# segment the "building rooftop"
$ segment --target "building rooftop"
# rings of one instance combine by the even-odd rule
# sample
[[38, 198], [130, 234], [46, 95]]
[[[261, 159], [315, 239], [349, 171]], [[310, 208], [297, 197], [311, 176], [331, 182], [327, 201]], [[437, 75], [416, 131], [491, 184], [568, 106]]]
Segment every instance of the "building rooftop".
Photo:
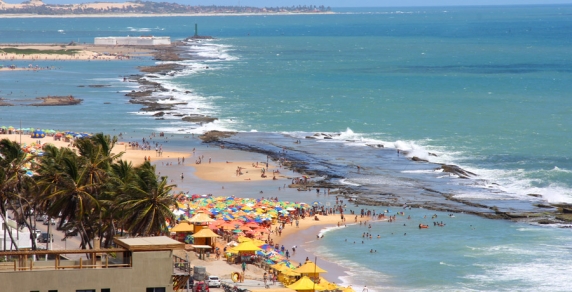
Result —
[[147, 237], [125, 238], [115, 238], [114, 241], [117, 245], [126, 249], [130, 251], [152, 251], [165, 250], [184, 249], [185, 245], [184, 243], [177, 241], [165, 236], [157, 236], [155, 237]]

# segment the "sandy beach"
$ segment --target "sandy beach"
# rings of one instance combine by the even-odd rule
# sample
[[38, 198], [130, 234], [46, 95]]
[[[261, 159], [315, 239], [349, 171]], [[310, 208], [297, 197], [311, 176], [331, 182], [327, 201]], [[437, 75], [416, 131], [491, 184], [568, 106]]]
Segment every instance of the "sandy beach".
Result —
[[[176, 152], [163, 151], [163, 155], [160, 157], [155, 157], [155, 151], [138, 150], [129, 148], [125, 142], [118, 142], [112, 150], [112, 153], [117, 154], [121, 152], [124, 152], [120, 159], [131, 162], [134, 166], [139, 165], [145, 162], [146, 157], [150, 157], [152, 163], [157, 160], [167, 159], [174, 157], [185, 157], [185, 154]], [[30, 145], [39, 141], [43, 144], [52, 144], [58, 147], [71, 147], [73, 148], [69, 142], [53, 140], [53, 137], [47, 137], [39, 139], [33, 138], [29, 135], [9, 134], [0, 134], [0, 139], [8, 139], [26, 145]]]
[[[134, 46], [121, 46], [82, 44], [67, 45], [65, 44], [0, 44], [0, 61], [28, 61], [32, 62], [37, 61], [113, 61], [128, 60], [135, 57], [150, 56], [153, 51], [152, 49]], [[30, 50], [38, 50], [38, 53], [26, 54], [7, 53], [3, 51], [7, 49]], [[14, 68], [21, 70], [30, 70], [47, 69], [32, 63], [26, 67]], [[5, 67], [0, 69], [4, 71], [15, 70], [10, 68]]]
[[139, 18], [160, 17], [202, 17], [225, 16], [277, 16], [310, 15], [314, 15], [335, 14], [335, 12], [323, 12], [319, 13], [301, 12], [283, 12], [281, 13], [179, 13], [157, 14], [150, 14], [136, 13], [130, 14], [124, 13], [92, 14], [84, 14], [62, 15], [49, 15], [27, 14], [2, 14], [2, 18], [111, 18], [109, 17], [118, 18], [131, 18], [135, 17]]
[[206, 180], [220, 182], [260, 181], [261, 180], [283, 180], [287, 179], [280, 173], [273, 172], [278, 168], [274, 163], [269, 163], [269, 169], [266, 169], [265, 163], [256, 162], [240, 161], [232, 162], [234, 161], [216, 162], [210, 163], [207, 161], [200, 164], [192, 165], [196, 170], [195, 175], [200, 178]]
[[[310, 258], [314, 262], [314, 257], [308, 252], [303, 250], [300, 246], [294, 254], [291, 249], [295, 245], [300, 245], [305, 242], [315, 239], [315, 231], [323, 228], [336, 226], [338, 222], [341, 222], [339, 215], [332, 215], [326, 216], [318, 215], [319, 221], [314, 220], [314, 218], [307, 217], [299, 221], [299, 227], [286, 225], [280, 236], [274, 232], [271, 235], [272, 240], [280, 245], [285, 245], [286, 248], [290, 250], [291, 258], [293, 263], [297, 264], [304, 261], [306, 257]], [[238, 264], [229, 264], [222, 258], [217, 260], [213, 257], [201, 260], [192, 252], [184, 252], [180, 251], [180, 255], [188, 254], [196, 266], [205, 266], [207, 270], [217, 275], [222, 279], [230, 279], [231, 273], [236, 272], [241, 272], [241, 266]], [[329, 271], [323, 275], [328, 280], [336, 283], [340, 283], [338, 277], [346, 275], [343, 267], [337, 265], [326, 261], [320, 260], [319, 266]], [[259, 280], [263, 279], [264, 270], [256, 266], [248, 265], [245, 275], [245, 279]], [[223, 249], [226, 243], [219, 239], [216, 244], [219, 248]]]
[[[270, 175], [263, 179], [260, 175], [266, 164], [260, 160], [256, 166], [256, 160], [251, 161], [245, 160], [246, 153], [233, 153], [231, 157], [236, 158], [236, 161], [221, 161], [208, 163], [208, 158], [202, 163], [198, 164], [190, 162], [204, 156], [196, 154], [171, 151], [163, 151], [163, 155], [158, 158], [154, 150], [135, 150], [130, 148], [126, 142], [118, 142], [111, 152], [115, 153], [124, 152], [122, 159], [129, 161], [136, 165], [143, 163], [147, 157], [156, 165], [159, 172], [174, 178], [182, 168], [195, 170], [196, 179], [211, 182], [212, 191], [217, 190], [220, 183], [229, 184], [237, 184], [246, 183], [250, 188], [257, 190], [261, 185], [273, 182], [272, 175], [273, 169], [281, 169], [279, 165], [269, 162]], [[316, 235], [324, 228], [345, 225], [339, 214], [331, 214], [329, 215], [317, 215], [313, 217], [306, 217], [300, 220], [298, 226], [291, 224], [286, 224], [280, 234], [274, 231], [277, 225], [272, 225], [272, 232], [269, 237], [273, 242], [284, 246], [290, 250], [291, 260], [294, 264], [303, 263], [307, 257], [314, 261], [313, 255], [304, 249], [304, 244], [317, 240]], [[205, 260], [198, 259], [195, 253], [190, 251], [179, 251], [179, 256], [188, 256], [192, 261], [194, 265], [205, 266], [210, 273], [229, 280], [232, 272], [241, 272], [241, 266], [237, 264], [229, 264], [222, 257], [219, 261], [212, 256]], [[27, 145], [39, 142], [43, 144], [52, 144], [58, 147], [73, 147], [70, 142], [57, 141], [52, 137], [47, 137], [40, 139], [33, 138], [29, 135], [9, 134], [0, 134], [0, 139], [9, 139]], [[341, 283], [339, 277], [346, 275], [344, 268], [321, 258], [318, 264], [329, 272], [322, 276], [333, 283]], [[246, 273], [246, 279], [261, 281], [266, 270], [249, 264]], [[277, 173], [276, 185], [282, 186], [287, 178]], [[226, 246], [226, 242], [218, 239], [217, 246], [222, 249]], [[241, 174], [237, 175], [237, 167], [241, 167]], [[184, 158], [187, 163], [176, 163]], [[291, 251], [293, 246], [297, 246], [296, 252]], [[270, 195], [280, 195], [280, 191]], [[180, 168], [173, 167], [173, 163]], [[214, 153], [204, 152], [210, 155]]]

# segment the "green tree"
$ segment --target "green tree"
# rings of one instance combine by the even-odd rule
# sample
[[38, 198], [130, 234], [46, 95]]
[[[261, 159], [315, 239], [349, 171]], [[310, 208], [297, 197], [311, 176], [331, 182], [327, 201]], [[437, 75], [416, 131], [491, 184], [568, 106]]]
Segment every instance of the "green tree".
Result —
[[[4, 249], [6, 249], [6, 233], [8, 233], [15, 251], [19, 249], [13, 237], [11, 232], [7, 232], [8, 227], [6, 218], [8, 209], [12, 210], [18, 223], [26, 224], [25, 216], [30, 213], [24, 210], [22, 199], [22, 195], [26, 187], [32, 183], [31, 179], [26, 173], [27, 171], [25, 166], [31, 163], [33, 157], [22, 150], [19, 144], [8, 139], [4, 139], [0, 141], [0, 215], [4, 223]], [[30, 235], [32, 238], [32, 233], [30, 229]]]
[[167, 177], [158, 178], [155, 172], [155, 167], [146, 161], [143, 165], [135, 168], [136, 177], [134, 179], [134, 183], [130, 184], [126, 193], [118, 197], [118, 207], [129, 211], [125, 212], [121, 220], [122, 225], [126, 227], [129, 234], [142, 236], [157, 235], [166, 232], [167, 228], [166, 219], [173, 223], [174, 216], [170, 209], [176, 202], [171, 192], [175, 185], [167, 185]]

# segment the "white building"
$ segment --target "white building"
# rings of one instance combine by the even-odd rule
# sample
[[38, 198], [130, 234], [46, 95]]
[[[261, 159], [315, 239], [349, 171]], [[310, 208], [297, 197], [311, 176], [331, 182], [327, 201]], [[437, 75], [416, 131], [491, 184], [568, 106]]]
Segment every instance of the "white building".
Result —
[[[28, 249], [32, 248], [32, 244], [29, 231], [27, 228], [20, 230], [17, 229], [17, 222], [8, 218], [7, 217], [6, 244], [6, 250], [13, 250], [14, 248], [12, 245], [11, 236], [7, 233], [11, 232], [14, 239], [19, 249]], [[5, 226], [1, 217], [0, 218], [0, 251], [4, 251], [4, 230]]]
[[96, 37], [94, 41], [94, 45], [125, 45], [129, 46], [158, 45], [170, 45], [171, 43], [170, 37], [162, 37], [146, 36], [134, 37], [128, 36], [126, 37]]

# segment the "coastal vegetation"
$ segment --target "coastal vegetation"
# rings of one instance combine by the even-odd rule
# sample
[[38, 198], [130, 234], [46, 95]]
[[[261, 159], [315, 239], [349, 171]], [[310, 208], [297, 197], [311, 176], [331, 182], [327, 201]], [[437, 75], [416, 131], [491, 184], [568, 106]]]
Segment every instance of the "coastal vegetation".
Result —
[[57, 55], [73, 55], [78, 53], [82, 50], [76, 49], [70, 49], [48, 50], [30, 49], [8, 48], [0, 48], [0, 54], [7, 54], [30, 55], [34, 54]]
[[324, 6], [306, 5], [275, 7], [267, 7], [231, 6], [218, 6], [214, 5], [206, 6], [196, 6], [165, 2], [137, 1], [111, 4], [107, 3], [94, 3], [70, 4], [45, 4], [40, 1], [26, 2], [19, 5], [0, 5], [0, 14], [27, 14], [50, 15], [106, 14], [170, 14], [174, 13], [179, 14], [237, 14], [242, 13], [246, 14], [257, 13], [315, 13], [330, 12], [332, 8]]
[[[9, 212], [20, 225], [30, 230], [30, 236], [34, 236], [36, 217], [46, 215], [50, 218], [55, 218], [57, 222], [56, 228], [65, 232], [66, 237], [78, 235], [81, 240], [81, 249], [93, 249], [93, 240], [99, 240], [101, 247], [109, 247], [117, 233], [139, 236], [159, 235], [167, 232], [167, 222], [173, 222], [175, 218], [170, 209], [176, 202], [171, 193], [174, 186], [167, 183], [167, 177], [160, 177], [156, 174], [155, 167], [148, 162], [135, 166], [121, 159], [123, 153], [113, 154], [111, 150], [118, 139], [100, 133], [88, 138], [78, 139], [74, 142], [75, 149], [63, 147], [58, 148], [49, 144], [45, 146], [43, 155], [39, 156], [25, 152], [18, 143], [6, 139], [0, 140], [0, 215], [4, 220]], [[35, 241], [32, 239], [32, 248], [36, 249]]]

